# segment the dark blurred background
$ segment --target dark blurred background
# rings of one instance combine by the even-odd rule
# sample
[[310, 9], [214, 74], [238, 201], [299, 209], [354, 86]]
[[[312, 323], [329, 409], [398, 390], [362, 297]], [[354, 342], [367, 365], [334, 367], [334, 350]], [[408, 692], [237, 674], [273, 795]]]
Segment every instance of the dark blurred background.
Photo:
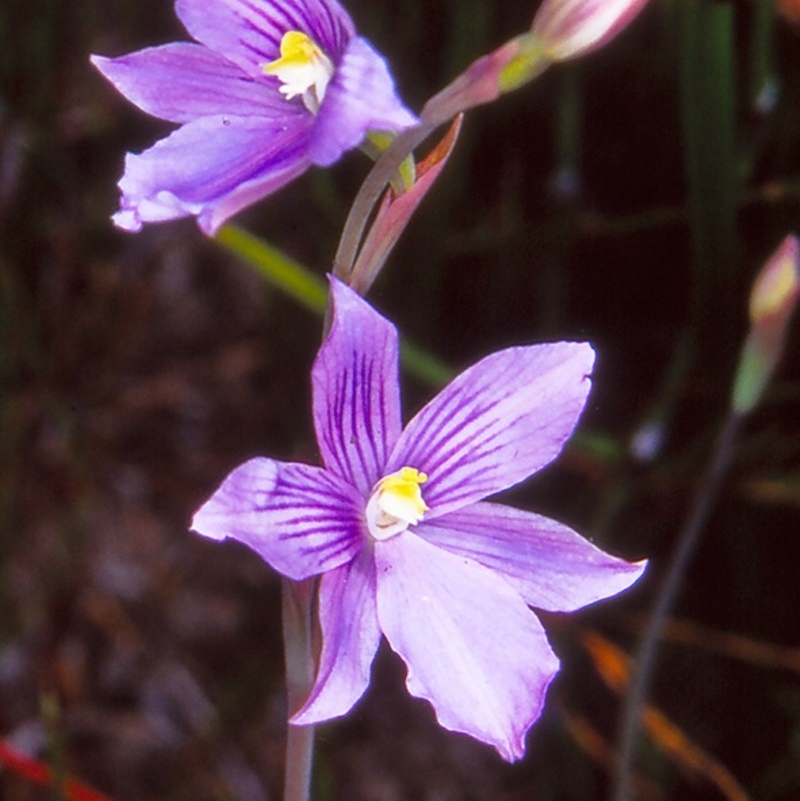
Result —
[[[285, 730], [278, 579], [256, 556], [234, 544], [210, 544], [187, 531], [192, 513], [234, 465], [255, 454], [314, 461], [308, 375], [322, 323], [183, 220], [126, 235], [111, 226], [124, 152], [145, 149], [168, 130], [120, 98], [88, 64], [90, 52], [113, 55], [185, 37], [168, 0], [2, 0], [0, 7], [0, 736], [10, 744], [122, 801], [263, 801], [279, 798]], [[552, 339], [590, 339], [599, 351], [595, 388], [579, 435], [558, 463], [507, 499], [566, 521], [616, 554], [653, 560], [646, 578], [628, 595], [576, 615], [544, 620], [565, 666], [521, 764], [507, 766], [486, 746], [436, 728], [431, 711], [404, 691], [402, 665], [388, 652], [377, 659], [372, 688], [350, 717], [320, 730], [315, 798], [354, 801], [589, 801], [606, 797], [621, 698], [601, 677], [611, 658], [594, 635], [631, 654], [709, 458], [728, 400], [737, 353], [746, 332], [748, 288], [758, 267], [798, 221], [800, 201], [800, 9], [795, 1], [655, 0], [613, 44], [577, 63], [553, 68], [533, 85], [468, 115], [454, 155], [376, 284], [370, 299], [427, 350], [459, 368], [500, 346]], [[747, 798], [780, 801], [800, 798], [800, 625], [797, 560], [800, 549], [800, 382], [796, 326], [777, 380], [737, 442], [734, 464], [691, 567], [663, 644], [650, 702], [666, 721], [642, 739], [636, 794], [643, 799]], [[359, 27], [391, 61], [402, 95], [415, 109], [477, 57], [529, 27], [537, 3], [518, 0], [351, 0], [348, 6]], [[370, 165], [355, 152], [327, 172], [315, 171], [236, 219], [322, 276], [329, 267], [350, 201]], [[0, 799], [18, 801], [58, 797], [0, 764]], [[408, 414], [436, 389], [409, 379], [406, 396]]]

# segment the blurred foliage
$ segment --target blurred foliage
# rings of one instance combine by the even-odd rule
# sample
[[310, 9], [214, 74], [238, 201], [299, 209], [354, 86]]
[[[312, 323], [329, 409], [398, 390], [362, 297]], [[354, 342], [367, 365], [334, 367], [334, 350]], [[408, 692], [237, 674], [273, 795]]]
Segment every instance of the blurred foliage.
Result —
[[[308, 375], [321, 323], [185, 221], [126, 236], [110, 226], [124, 151], [147, 148], [166, 128], [127, 105], [88, 65], [89, 52], [113, 55], [184, 36], [167, 0], [4, 0], [0, 6], [0, 735], [122, 801], [270, 799], [280, 785], [284, 724], [278, 581], [253, 554], [187, 534], [191, 512], [233, 465], [256, 453], [315, 460], [308, 410]], [[554, 468], [511, 494], [513, 502], [563, 519], [617, 553], [653, 558], [648, 578], [628, 596], [570, 618], [546, 620], [564, 667], [523, 763], [507, 767], [486, 747], [438, 729], [428, 708], [404, 694], [402, 666], [387, 652], [377, 660], [372, 688], [352, 717], [322, 728], [318, 764], [319, 799], [598, 799], [605, 796], [620, 703], [584, 633], [601, 631], [630, 652], [692, 498], [729, 396], [735, 356], [745, 335], [748, 286], [764, 259], [797, 223], [800, 210], [800, 32], [796, 2], [655, 0], [615, 42], [584, 61], [553, 69], [526, 89], [469, 115], [452, 160], [413, 222], [370, 297], [410, 338], [456, 366], [503, 345], [553, 338], [592, 340], [600, 354], [592, 400], [578, 439]], [[800, 499], [800, 375], [795, 327], [779, 377], [738, 443], [733, 472], [704, 536], [667, 634], [651, 700], [658, 725], [644, 740], [640, 798], [725, 798], [707, 765], [720, 766], [753, 799], [788, 801], [800, 796], [800, 697], [798, 693], [796, 556]], [[475, 58], [529, 26], [535, 6], [514, 0], [353, 0], [348, 5], [360, 28], [390, 59], [404, 98], [417, 108]], [[364, 157], [354, 153], [328, 172], [316, 171], [236, 219], [322, 276], [330, 263], [349, 203], [367, 170]], [[0, 798], [22, 800], [53, 796], [0, 768]], [[409, 411], [431, 391], [409, 381]], [[695, 747], [713, 761], [698, 768], [689, 757]], [[58, 715], [42, 715], [44, 699]]]

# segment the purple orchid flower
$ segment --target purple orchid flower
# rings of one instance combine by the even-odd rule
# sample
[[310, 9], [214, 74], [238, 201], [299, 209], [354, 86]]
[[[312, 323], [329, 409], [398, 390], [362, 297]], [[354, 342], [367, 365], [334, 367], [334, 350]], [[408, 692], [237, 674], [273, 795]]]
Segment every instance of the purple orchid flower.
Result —
[[357, 36], [351, 18], [336, 0], [175, 0], [176, 13], [195, 42], [176, 42], [111, 59], [93, 55], [92, 62], [124, 96], [148, 113], [181, 126], [142, 154], [128, 154], [120, 187], [122, 194], [120, 209], [113, 219], [118, 228], [139, 231], [143, 224], [195, 215], [203, 231], [213, 234], [224, 221], [244, 207], [278, 190], [312, 165], [330, 166], [346, 151], [358, 146], [370, 131], [396, 132], [415, 124], [417, 119], [399, 101], [387, 63], [364, 38]]
[[486, 357], [456, 378], [402, 429], [398, 377], [398, 336], [395, 328], [347, 286], [332, 278], [333, 325], [312, 369], [314, 423], [324, 468], [257, 457], [236, 468], [193, 518], [194, 530], [217, 541], [231, 537], [249, 546], [279, 572], [295, 581], [319, 574], [319, 619], [323, 640], [315, 686], [291, 723], [313, 724], [346, 714], [364, 693], [382, 634], [406, 663], [408, 690], [433, 704], [440, 725], [492, 744], [506, 761], [522, 758], [527, 731], [541, 714], [547, 689], [560, 665], [531, 606], [557, 612], [571, 611], [625, 590], [643, 573], [644, 563], [629, 563], [608, 555], [565, 526], [545, 517], [482, 500], [521, 482], [553, 460], [573, 431], [588, 396], [594, 352], [587, 343], [562, 343], [510, 348]]

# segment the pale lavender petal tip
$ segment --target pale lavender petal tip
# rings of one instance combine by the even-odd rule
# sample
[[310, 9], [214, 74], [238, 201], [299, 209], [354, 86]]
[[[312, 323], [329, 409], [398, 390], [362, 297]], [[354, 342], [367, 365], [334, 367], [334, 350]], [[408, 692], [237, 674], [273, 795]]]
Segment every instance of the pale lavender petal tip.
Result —
[[567, 526], [549, 518], [503, 505], [483, 502], [475, 504], [431, 521], [421, 523], [416, 532], [432, 544], [476, 561], [503, 576], [520, 594], [530, 606], [550, 612], [571, 612], [615, 595], [627, 589], [642, 577], [647, 561], [628, 562], [605, 552]]
[[410, 693], [431, 702], [442, 727], [467, 734], [495, 747], [502, 757], [511, 762], [524, 756], [526, 733], [541, 714], [549, 684], [560, 668], [539, 621], [507, 582], [479, 564], [436, 547], [408, 532], [376, 545], [375, 554], [378, 577], [378, 615], [382, 629], [392, 647], [408, 665], [407, 685]]
[[142, 223], [159, 222], [195, 215], [206, 230], [212, 232], [226, 219], [246, 204], [271, 194], [309, 167], [305, 152], [310, 124], [304, 117], [295, 117], [277, 127], [267, 119], [221, 116], [201, 118], [186, 124], [141, 154], [127, 154], [124, 174], [119, 183], [122, 195], [116, 224], [128, 230], [138, 230]]

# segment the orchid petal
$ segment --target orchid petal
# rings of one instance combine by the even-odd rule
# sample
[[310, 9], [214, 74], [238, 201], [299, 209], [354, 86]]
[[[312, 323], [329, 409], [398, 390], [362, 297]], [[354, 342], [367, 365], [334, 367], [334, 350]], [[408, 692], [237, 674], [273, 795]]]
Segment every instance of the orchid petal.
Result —
[[332, 278], [330, 282], [333, 304], [331, 331], [322, 346], [312, 369], [313, 411], [318, 444], [325, 466], [360, 490], [365, 498], [380, 477], [388, 455], [400, 435], [401, 426], [398, 372], [398, 341], [396, 329], [359, 296], [340, 281]]
[[199, 42], [236, 63], [252, 77], [263, 76], [262, 65], [279, 58], [282, 35], [292, 30], [303, 32], [313, 40], [336, 62], [355, 31], [351, 18], [336, 0], [199, 0], [176, 0], [176, 12], [189, 33]]
[[395, 92], [394, 83], [385, 59], [363, 38], [355, 37], [349, 43], [328, 87], [310, 140], [309, 155], [312, 162], [320, 166], [327, 166], [333, 163], [346, 151], [359, 145], [368, 131], [373, 130], [396, 132], [417, 124], [417, 118], [406, 109]]
[[409, 532], [375, 544], [378, 582], [377, 596], [379, 623], [391, 646], [408, 665], [407, 685], [410, 693], [431, 702], [441, 726], [461, 732], [493, 745], [508, 762], [523, 757], [526, 733], [541, 713], [548, 685], [558, 671], [558, 662], [537, 619], [507, 582], [474, 561], [437, 548]]
[[546, 517], [494, 503], [477, 503], [415, 527], [415, 533], [431, 544], [475, 561], [503, 576], [520, 594], [529, 605], [548, 611], [569, 612], [620, 593], [638, 580], [646, 566], [646, 562], [631, 563], [609, 555], [565, 525]]
[[299, 725], [312, 724], [345, 715], [361, 697], [369, 684], [371, 665], [378, 648], [381, 636], [377, 618], [375, 566], [372, 552], [365, 549], [352, 561], [325, 574], [320, 581], [319, 596], [319, 613], [323, 642], [315, 684], [308, 699], [301, 709], [289, 721]]
[[229, 115], [243, 117], [254, 116], [281, 120], [304, 112], [301, 108], [288, 105], [274, 86], [264, 81], [255, 81], [232, 62], [200, 45], [186, 42], [177, 42], [162, 46], [149, 48], [115, 58], [92, 56], [91, 62], [126, 98], [147, 113], [175, 123], [184, 123], [203, 116]]
[[386, 473], [407, 465], [426, 473], [428, 478], [423, 495], [430, 509], [425, 519], [437, 517], [515, 485], [539, 470], [557, 455], [575, 427], [586, 401], [595, 353], [587, 343], [557, 343], [537, 346], [511, 348], [488, 356], [458, 376], [412, 419], [401, 436], [389, 461]]
[[362, 515], [363, 501], [352, 488], [321, 468], [295, 463], [287, 463], [256, 457], [233, 471], [214, 494], [194, 515], [192, 529], [209, 538], [220, 540], [232, 537], [253, 549], [278, 572], [292, 579], [298, 580], [333, 569], [353, 559], [363, 546], [364, 538]]
[[[116, 219], [118, 225], [129, 230], [138, 230], [144, 222], [162, 221], [197, 214], [205, 230], [212, 232], [225, 219], [247, 203], [272, 193], [303, 172], [308, 166], [305, 149], [311, 121], [304, 116], [287, 118], [279, 123], [256, 117], [245, 118], [221, 115], [201, 118], [185, 125], [141, 154], [129, 154], [126, 159], [125, 172], [118, 185], [122, 191], [121, 210]], [[232, 200], [245, 194], [248, 200], [237, 203]]]

